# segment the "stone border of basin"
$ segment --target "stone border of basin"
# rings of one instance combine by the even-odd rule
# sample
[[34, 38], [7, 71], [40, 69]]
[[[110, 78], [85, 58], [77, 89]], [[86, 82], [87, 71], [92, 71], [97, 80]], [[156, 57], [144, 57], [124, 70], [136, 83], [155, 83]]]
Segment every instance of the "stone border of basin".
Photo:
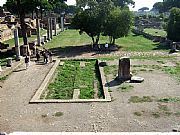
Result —
[[[44, 91], [47, 87], [49, 83], [52, 79], [56, 69], [60, 62], [60, 60], [58, 59], [56, 59], [54, 64], [52, 68], [51, 68], [49, 72], [43, 81], [33, 97], [32, 98], [29, 103], [78, 103], [95, 102], [109, 102], [111, 101], [111, 97], [109, 92], [108, 91], [108, 87], [105, 87], [106, 82], [107, 84], [106, 80], [103, 67], [97, 66], [99, 67], [100, 74], [101, 78], [102, 88], [103, 86], [104, 97], [106, 98], [102, 99], [78, 99], [77, 96], [79, 95], [74, 95], [72, 96], [77, 98], [65, 100], [57, 99], [40, 99], [40, 97]], [[99, 66], [100, 61], [98, 59], [98, 64]], [[76, 94], [80, 92], [74, 92], [74, 94]], [[65, 60], [64, 58], [63, 60]], [[69, 58], [68, 60], [70, 60]], [[72, 60], [74, 60], [73, 58]], [[75, 90], [77, 91], [77, 89]]]

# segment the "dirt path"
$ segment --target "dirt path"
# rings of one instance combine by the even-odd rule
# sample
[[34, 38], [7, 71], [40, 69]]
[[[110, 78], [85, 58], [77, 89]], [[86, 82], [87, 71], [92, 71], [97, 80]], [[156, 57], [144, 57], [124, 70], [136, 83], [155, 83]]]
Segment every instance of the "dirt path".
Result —
[[[7, 79], [4, 83], [2, 88], [0, 88], [0, 109], [1, 107], [0, 116], [0, 131], [10, 132], [17, 131], [29, 131], [33, 132], [37, 131], [41, 132], [62, 131], [82, 132], [89, 131], [98, 132], [102, 131], [106, 132], [119, 131], [119, 132], [124, 131], [161, 131], [159, 132], [168, 131], [172, 131], [173, 126], [180, 125], [179, 117], [173, 115], [169, 116], [163, 116], [157, 119], [157, 118], [152, 117], [151, 113], [158, 111], [158, 106], [156, 102], [148, 103], [140, 103], [134, 104], [128, 102], [129, 97], [134, 95], [159, 96], [163, 94], [163, 96], [171, 96], [180, 95], [179, 90], [179, 86], [174, 79], [165, 74], [159, 73], [149, 73], [141, 74], [141, 76], [145, 78], [145, 82], [141, 84], [135, 84], [132, 92], [126, 93], [119, 92], [115, 86], [111, 88], [113, 92], [111, 94], [114, 102], [106, 103], [73, 103], [51, 104], [29, 104], [29, 102], [32, 97], [42, 81], [48, 72], [52, 65], [53, 64], [41, 65], [36, 65], [33, 61], [28, 69], [24, 71], [25, 65], [22, 66]], [[173, 111], [180, 112], [180, 103], [175, 103], [169, 108]], [[136, 111], [145, 111], [146, 113], [140, 117], [136, 116], [135, 117], [133, 113]], [[55, 117], [54, 114], [57, 112], [63, 112], [63, 116], [59, 117]]]

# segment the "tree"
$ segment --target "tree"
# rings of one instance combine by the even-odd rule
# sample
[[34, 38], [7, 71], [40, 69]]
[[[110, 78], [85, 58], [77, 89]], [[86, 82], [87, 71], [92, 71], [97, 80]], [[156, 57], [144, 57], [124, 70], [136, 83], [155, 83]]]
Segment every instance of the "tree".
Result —
[[112, 3], [113, 1], [115, 6], [124, 7], [127, 5], [133, 5], [134, 7], [135, 3], [133, 0], [112, 0]]
[[167, 29], [167, 37], [171, 40], [178, 42], [180, 41], [180, 9], [178, 8], [173, 8], [169, 11], [171, 12], [170, 15], [168, 24]]
[[158, 12], [161, 13], [165, 11], [163, 2], [157, 2], [153, 5], [153, 9], [160, 11]]
[[113, 9], [109, 15], [106, 23], [105, 24], [104, 31], [104, 35], [109, 36], [110, 42], [110, 44], [115, 44], [115, 40], [122, 37], [127, 36], [130, 29], [130, 27], [132, 23], [132, 14], [129, 10], [125, 9], [121, 10], [120, 8], [117, 8]]
[[167, 11], [174, 7], [180, 8], [180, 0], [163, 0], [164, 9]]
[[143, 7], [137, 10], [139, 11], [143, 11], [144, 13], [145, 10], [149, 10], [149, 8], [147, 7]]
[[79, 29], [80, 30], [80, 34], [84, 32], [89, 36], [92, 38], [93, 44], [98, 44], [100, 35], [103, 29], [104, 23], [106, 20], [107, 16], [111, 10], [112, 6], [112, 2], [109, 0], [99, 1], [89, 0], [91, 1], [84, 0], [86, 1], [80, 1], [83, 2], [78, 4], [80, 5], [78, 5], [81, 9], [74, 17], [72, 21], [72, 25], [73, 25], [75, 29]]

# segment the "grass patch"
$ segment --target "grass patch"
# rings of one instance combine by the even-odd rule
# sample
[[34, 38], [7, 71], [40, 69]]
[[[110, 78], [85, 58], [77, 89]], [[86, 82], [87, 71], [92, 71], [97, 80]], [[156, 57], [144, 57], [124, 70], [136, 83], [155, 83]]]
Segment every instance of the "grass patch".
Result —
[[170, 111], [167, 106], [167, 105], [158, 104], [158, 108], [163, 111], [167, 111], [165, 112]]
[[153, 100], [150, 96], [143, 96], [142, 98], [137, 96], [131, 96], [129, 100], [129, 102], [136, 103], [150, 102], [154, 101]]
[[[58, 48], [60, 47], [59, 44], [61, 45], [61, 48], [65, 48], [71, 46], [79, 46], [91, 44], [92, 42], [91, 38], [84, 33], [81, 35], [79, 35], [79, 31], [78, 30], [74, 30], [70, 29], [72, 30], [67, 30], [63, 32], [59, 35], [55, 37], [49, 42], [44, 46], [49, 49], [52, 48]], [[132, 33], [128, 33], [130, 34], [126, 37], [120, 38], [116, 40], [116, 44], [120, 47], [121, 47], [122, 50], [127, 51], [148, 51], [153, 50], [157, 48], [157, 44], [152, 41], [147, 39], [140, 35], [141, 36], [138, 36]], [[99, 44], [103, 44], [104, 43], [109, 42], [109, 38], [107, 37], [102, 36], [101, 35]]]
[[110, 74], [113, 74], [113, 76], [116, 76], [118, 72], [118, 65], [112, 65], [108, 66], [104, 66], [104, 72], [106, 76]]
[[63, 112], [57, 112], [52, 116], [59, 117], [63, 116]]
[[0, 77], [0, 81], [3, 81], [7, 79], [9, 77], [7, 76], [2, 76], [4, 77]]
[[134, 86], [127, 84], [121, 84], [123, 85], [119, 87], [121, 92], [128, 92], [134, 88]]
[[142, 112], [134, 112], [133, 114], [137, 116], [142, 116]]
[[164, 103], [173, 102], [178, 102], [179, 104], [180, 100], [180, 97], [164, 97], [166, 98], [162, 98], [157, 101], [162, 102], [166, 102]]
[[49, 115], [46, 114], [42, 114], [41, 117], [43, 118], [45, 118]]
[[178, 117], [180, 117], [180, 112], [175, 112], [174, 115]]
[[85, 67], [80, 67], [80, 62], [83, 62], [79, 60], [65, 60], [63, 66], [58, 66], [57, 70], [56, 71], [56, 76], [53, 82], [49, 84], [48, 89], [47, 96], [44, 98], [49, 99], [72, 99], [73, 95], [74, 89], [80, 89], [80, 99], [93, 99], [94, 97], [94, 81], [98, 82], [97, 83], [98, 91], [98, 95], [101, 99], [103, 96], [103, 92], [102, 87], [100, 81], [100, 75], [96, 61], [96, 60], [86, 60], [82, 61], [85, 62]]
[[160, 31], [160, 29], [147, 28], [143, 30], [145, 31], [143, 32], [150, 34], [154, 36], [158, 36], [165, 37], [167, 36], [167, 32], [161, 29]]
[[152, 115], [154, 118], [159, 118], [160, 117], [160, 113], [158, 112], [153, 112]]

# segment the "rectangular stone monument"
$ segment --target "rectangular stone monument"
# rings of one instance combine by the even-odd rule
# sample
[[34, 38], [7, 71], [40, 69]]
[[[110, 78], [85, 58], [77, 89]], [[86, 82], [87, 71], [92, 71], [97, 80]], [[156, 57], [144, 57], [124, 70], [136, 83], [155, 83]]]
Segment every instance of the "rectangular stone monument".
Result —
[[131, 79], [130, 68], [130, 58], [128, 57], [123, 57], [119, 59], [119, 64], [118, 75], [118, 79], [121, 80], [130, 80]]

